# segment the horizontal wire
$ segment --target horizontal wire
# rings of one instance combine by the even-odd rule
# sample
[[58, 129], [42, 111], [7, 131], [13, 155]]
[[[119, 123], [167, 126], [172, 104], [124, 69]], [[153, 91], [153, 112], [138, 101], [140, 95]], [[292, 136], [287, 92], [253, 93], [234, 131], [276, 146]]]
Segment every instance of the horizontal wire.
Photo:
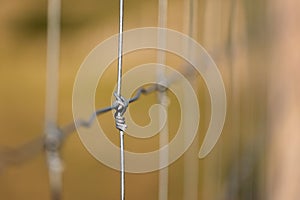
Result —
[[[15, 148], [5, 147], [0, 148], [0, 171], [5, 168], [5, 166], [21, 164], [26, 161], [32, 159], [40, 152], [45, 149], [45, 137], [43, 133], [41, 135], [24, 144], [19, 147]], [[145, 89], [146, 88], [141, 88], [137, 91], [135, 96], [129, 99], [129, 103], [133, 103], [133, 102], [137, 101], [142, 94], [148, 94], [157, 91], [162, 91], [168, 86], [178, 81], [178, 77], [176, 75], [166, 78], [166, 87], [158, 84], [154, 84]], [[61, 143], [72, 133], [76, 131], [76, 119], [75, 122], [67, 124], [59, 129], [61, 133], [60, 142]], [[98, 110], [93, 113], [87, 123], [83, 120], [77, 120], [77, 127], [80, 121], [82, 122], [82, 126], [89, 127], [98, 115], [105, 113], [114, 109], [112, 106], [110, 106]], [[227, 47], [219, 49], [220, 48], [213, 49], [210, 53], [211, 57], [215, 60], [222, 60], [228, 56], [228, 47]], [[196, 73], [191, 67], [182, 72], [183, 75], [187, 77], [194, 77]], [[244, 46], [244, 44], [242, 43], [239, 45]], [[234, 54], [232, 58], [236, 57]]]
[[[0, 149], [0, 173], [6, 166], [13, 165], [17, 165], [21, 164], [26, 161], [32, 159], [40, 152], [46, 149], [46, 139], [45, 135], [42, 135], [24, 144], [17, 148], [4, 148]], [[86, 121], [87, 120], [78, 119], [73, 122], [61, 127], [56, 128], [61, 132], [58, 143], [60, 147], [66, 138], [72, 133], [76, 131], [76, 128], [83, 127], [89, 128], [94, 122], [98, 116], [105, 113], [115, 109], [114, 105], [106, 107], [97, 110], [91, 114], [90, 118]], [[140, 87], [136, 92], [134, 96], [128, 100], [129, 104], [135, 102], [140, 99], [141, 95], [146, 95], [158, 91], [165, 91], [168, 86], [180, 80], [176, 74], [172, 75], [168, 78], [165, 86], [161, 85], [157, 83], [153, 83], [146, 87]], [[188, 68], [190, 69], [185, 70], [182, 74], [188, 77], [194, 76], [195, 73], [193, 72], [192, 68]]]
[[[5, 166], [21, 164], [26, 161], [32, 159], [40, 152], [45, 149], [45, 137], [42, 133], [41, 135], [24, 144], [17, 148], [3, 147], [0, 150], [0, 171], [5, 168]], [[78, 120], [72, 123], [67, 124], [59, 129], [61, 133], [60, 142], [61, 143], [72, 133], [76, 131], [76, 124], [77, 126], [81, 123], [82, 126], [87, 127], [91, 126], [91, 125], [97, 116], [112, 110], [114, 107], [110, 106], [98, 110], [93, 113], [88, 121]], [[157, 91], [162, 91], [166, 89], [166, 87], [176, 82], [179, 81], [177, 76], [173, 75], [166, 79], [166, 86], [163, 86], [159, 84], [154, 84], [145, 89], [146, 88], [141, 88], [137, 91], [135, 96], [128, 100], [130, 104], [138, 100], [142, 94], [148, 94]], [[228, 56], [228, 47], [226, 46], [225, 48], [221, 48], [213, 49], [210, 53], [211, 57], [215, 60], [222, 60]], [[194, 77], [196, 73], [191, 67], [182, 72], [183, 75], [187, 77]], [[241, 43], [241, 47], [245, 44]]]
[[[95, 120], [97, 116], [98, 116], [114, 109], [116, 109], [116, 105], [111, 105], [113, 106], [110, 106], [97, 110], [91, 115], [89, 120], [87, 121], [79, 120], [75, 121], [76, 126], [79, 127], [84, 126], [82, 127], [87, 127], [87, 128], [91, 126]], [[128, 102], [131, 103], [132, 103], [138, 100], [143, 93], [145, 95], [158, 90], [157, 84], [152, 84], [152, 85], [146, 88], [139, 88], [134, 97], [130, 98]]]
[[[41, 135], [24, 144], [17, 148], [3, 147], [0, 150], [0, 174], [1, 170], [10, 165], [17, 165], [21, 164], [26, 161], [34, 158], [41, 151], [45, 150], [45, 143], [46, 139], [43, 133]], [[61, 133], [60, 140], [61, 145], [65, 139], [71, 134], [76, 131], [76, 126], [78, 127], [82, 126], [87, 128], [91, 126], [97, 116], [113, 110], [114, 108], [113, 106], [110, 106], [97, 110], [93, 113], [88, 121], [80, 120], [80, 119], [59, 128]], [[155, 83], [150, 86], [146, 88], [142, 87], [138, 89], [134, 97], [129, 99], [129, 103], [132, 103], [138, 100], [142, 94], [146, 95], [153, 92], [160, 91], [164, 91], [170, 85], [181, 80], [175, 74], [170, 76], [166, 79], [165, 86]], [[213, 50], [210, 54], [215, 60], [221, 60], [226, 57], [227, 47], [223, 51], [218, 49]], [[182, 72], [185, 77], [195, 77], [195, 70], [191, 67], [190, 67]]]

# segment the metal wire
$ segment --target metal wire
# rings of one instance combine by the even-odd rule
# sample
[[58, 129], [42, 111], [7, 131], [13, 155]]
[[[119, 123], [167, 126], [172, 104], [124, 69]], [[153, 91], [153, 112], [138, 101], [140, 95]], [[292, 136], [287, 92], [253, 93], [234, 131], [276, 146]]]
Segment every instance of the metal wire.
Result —
[[119, 25], [118, 46], [118, 65], [117, 82], [116, 103], [117, 103], [115, 116], [116, 126], [118, 130], [119, 128], [120, 140], [120, 178], [121, 200], [125, 200], [125, 172], [124, 165], [125, 167], [124, 150], [124, 131], [126, 127], [125, 120], [123, 116], [123, 115], [126, 110], [127, 106], [125, 106], [126, 104], [121, 105], [126, 101], [121, 101], [123, 100], [121, 95], [122, 75], [122, 69], [123, 47], [123, 28], [124, 12], [123, 14], [124, 8], [124, 4], [123, 0], [120, 0], [119, 19]]
[[117, 88], [117, 95], [120, 96], [121, 94], [122, 76], [122, 67], [123, 49], [123, 27], [124, 13], [123, 15], [124, 9], [124, 1], [122, 0], [120, 0], [119, 19], [119, 28], [118, 45], [118, 71]]
[[[0, 170], [12, 165], [19, 165], [35, 157], [39, 153], [45, 149], [46, 145], [45, 135], [42, 135], [22, 145], [18, 148], [4, 148], [0, 149]], [[113, 106], [109, 106], [99, 109], [92, 113], [89, 119], [87, 120], [80, 119], [76, 119], [72, 122], [64, 126], [56, 128], [60, 131], [60, 144], [63, 144], [67, 137], [72, 133], [76, 131], [76, 128], [82, 127], [89, 128], [94, 122], [99, 115], [103, 114], [115, 109], [114, 104]], [[158, 84], [151, 84], [146, 87], [140, 87], [136, 92], [134, 96], [128, 100], [129, 104], [133, 103], [140, 99], [142, 95], [147, 95], [159, 91], [163, 91], [161, 90], [167, 87], [162, 87]], [[170, 75], [167, 79], [167, 86], [175, 83], [181, 80], [175, 75]], [[195, 74], [192, 68], [187, 68], [187, 70], [181, 73], [188, 78], [194, 78]]]
[[58, 73], [59, 63], [60, 41], [60, 24], [61, 4], [61, 0], [48, 0], [48, 4], [47, 41], [47, 68], [46, 91], [46, 100], [45, 123], [45, 148], [46, 152], [49, 175], [51, 194], [53, 200], [61, 200], [62, 184], [62, 173], [63, 169], [61, 159], [58, 150], [61, 144], [60, 133], [56, 127], [57, 121], [57, 116], [58, 88]]
[[48, 18], [47, 27], [47, 59], [46, 76], [47, 74], [46, 81], [46, 92], [45, 123], [45, 127], [52, 126], [56, 126], [57, 117], [57, 113], [58, 91], [58, 70], [59, 66], [60, 38], [60, 0], [48, 0], [48, 15], [47, 20]]
[[[158, 117], [159, 121], [159, 127], [163, 127], [160, 132], [159, 141], [159, 146], [161, 147], [167, 144], [169, 137], [168, 122], [163, 120], [167, 112], [164, 111], [168, 109], [168, 98], [165, 92], [166, 91], [162, 91], [157, 94], [158, 101], [163, 107], [160, 108]], [[159, 185], [158, 200], [168, 200], [168, 167], [165, 168], [162, 168], [159, 172]], [[166, 61], [166, 54], [163, 50], [166, 46], [166, 29], [161, 29], [158, 33], [158, 44], [159, 50], [157, 54], [157, 63], [165, 65]], [[159, 28], [167, 28], [167, 14], [168, 0], [159, 0], [158, 23]], [[165, 71], [158, 66], [157, 73], [157, 78], [158, 82], [166, 82]], [[159, 165], [161, 166], [168, 161], [168, 148], [167, 151], [159, 153]]]
[[[199, 135], [197, 134], [194, 139], [193, 144], [189, 148], [189, 150], [185, 153], [184, 158], [184, 163], [183, 170], [184, 168], [183, 181], [183, 199], [194, 200], [199, 199], [198, 195], [199, 191], [199, 164], [197, 156], [199, 149]], [[185, 0], [185, 14], [184, 25], [185, 23], [184, 30], [191, 38], [197, 39], [197, 23], [198, 5], [197, 0]], [[188, 115], [193, 109], [189, 102], [189, 98], [184, 88], [182, 107], [182, 112]], [[191, 50], [191, 41], [187, 41], [189, 42], [184, 43], [184, 49], [188, 56], [192, 59], [193, 53]], [[183, 118], [182, 121], [184, 129], [187, 129], [188, 124], [191, 119], [187, 118]], [[186, 144], [188, 140], [187, 135], [187, 130], [184, 130], [185, 135], [184, 140], [184, 144]], [[194, 81], [193, 86], [194, 90], [197, 91], [197, 85]]]

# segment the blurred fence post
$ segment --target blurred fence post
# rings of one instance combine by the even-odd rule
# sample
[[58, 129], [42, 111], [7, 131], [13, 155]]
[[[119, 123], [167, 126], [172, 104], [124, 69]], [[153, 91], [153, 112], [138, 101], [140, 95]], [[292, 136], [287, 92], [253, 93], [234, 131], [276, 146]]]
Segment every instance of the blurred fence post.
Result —
[[299, 199], [300, 195], [300, 142], [300, 77], [300, 24], [300, 11], [299, 13], [300, 4], [299, 0], [273, 0], [268, 2], [270, 10], [269, 11], [271, 33], [273, 34], [272, 43], [272, 57], [269, 84], [269, 120], [270, 145], [268, 150], [267, 187], [267, 191], [268, 199], [273, 200], [294, 200]]

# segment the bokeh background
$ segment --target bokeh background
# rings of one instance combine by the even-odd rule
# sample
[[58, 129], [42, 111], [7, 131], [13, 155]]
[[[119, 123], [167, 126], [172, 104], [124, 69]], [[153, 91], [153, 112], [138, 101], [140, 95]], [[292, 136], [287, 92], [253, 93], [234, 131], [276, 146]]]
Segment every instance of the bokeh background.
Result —
[[[226, 122], [220, 140], [209, 156], [201, 160], [197, 159], [197, 151], [201, 144], [210, 119], [210, 105], [208, 91], [200, 75], [192, 81], [199, 96], [201, 115], [199, 137], [190, 149], [178, 160], [169, 167], [169, 182], [168, 191], [169, 199], [175, 200], [188, 199], [189, 188], [197, 188], [196, 199], [225, 200], [272, 200], [281, 199], [295, 200], [300, 198], [300, 157], [299, 153], [300, 143], [300, 113], [299, 106], [300, 98], [299, 81], [300, 67], [300, 1], [293, 0], [198, 0], [194, 10], [196, 31], [191, 36], [205, 47], [217, 64], [224, 79], [227, 94], [228, 106]], [[46, 52], [47, 2], [35, 0], [12, 1], [2, 0], [0, 8], [0, 91], [0, 200], [39, 199], [51, 199], [46, 159], [44, 151], [36, 151], [32, 144], [26, 146], [33, 156], [24, 156], [13, 151], [42, 135], [44, 129], [46, 73]], [[69, 1], [62, 0], [60, 65], [59, 72], [59, 91], [58, 122], [60, 127], [72, 121], [72, 90], [77, 71], [84, 59], [93, 48], [102, 41], [118, 32], [118, 1], [104, 0]], [[119, 172], [109, 168], [94, 159], [84, 147], [76, 133], [67, 138], [62, 147], [61, 152], [65, 168], [63, 178], [63, 200], [99, 199], [119, 199]], [[141, 1], [135, 0], [125, 0], [124, 30], [149, 26], [155, 27], [158, 23], [158, 0]], [[149, 200], [158, 199], [158, 171], [144, 174], [126, 174], [126, 200], [142, 199]], [[168, 28], [187, 33], [187, 0], [170, 0], [168, 6]], [[99, 83], [96, 98], [96, 107], [102, 107], [110, 104], [116, 77], [116, 61], [107, 71]], [[149, 123], [148, 108], [157, 101], [155, 94], [145, 97], [130, 108], [135, 119], [141, 125]], [[124, 57], [125, 72], [137, 65], [145, 62], [156, 61], [157, 52], [149, 50]], [[159, 138], [152, 138], [147, 141], [142, 141], [126, 136], [126, 149], [134, 151], [146, 152], [157, 148]], [[112, 141], [118, 144], [118, 138], [111, 112], [98, 118]], [[170, 139], [177, 127], [180, 112], [175, 98], [171, 95], [170, 114], [171, 125]], [[186, 185], [186, 165], [187, 159], [192, 159], [197, 171], [194, 175], [197, 181], [192, 185]], [[167, 55], [167, 64], [178, 69], [183, 62], [171, 55]]]

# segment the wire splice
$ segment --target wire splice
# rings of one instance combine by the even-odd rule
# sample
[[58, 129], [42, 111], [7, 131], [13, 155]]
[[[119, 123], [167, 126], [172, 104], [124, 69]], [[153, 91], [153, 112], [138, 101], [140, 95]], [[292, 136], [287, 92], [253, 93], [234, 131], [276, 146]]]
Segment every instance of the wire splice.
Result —
[[115, 92], [114, 95], [116, 97], [116, 101], [114, 102], [113, 106], [116, 111], [114, 115], [115, 118], [116, 128], [121, 131], [126, 131], [124, 130], [128, 127], [127, 126], [125, 122], [125, 117], [122, 115], [124, 115], [129, 104], [129, 100], [128, 102], [123, 96], [118, 96]]
[[54, 127], [46, 134], [45, 139], [45, 150], [48, 151], [55, 152], [59, 150], [61, 146], [62, 142], [62, 136], [63, 138], [62, 131], [58, 128]]

